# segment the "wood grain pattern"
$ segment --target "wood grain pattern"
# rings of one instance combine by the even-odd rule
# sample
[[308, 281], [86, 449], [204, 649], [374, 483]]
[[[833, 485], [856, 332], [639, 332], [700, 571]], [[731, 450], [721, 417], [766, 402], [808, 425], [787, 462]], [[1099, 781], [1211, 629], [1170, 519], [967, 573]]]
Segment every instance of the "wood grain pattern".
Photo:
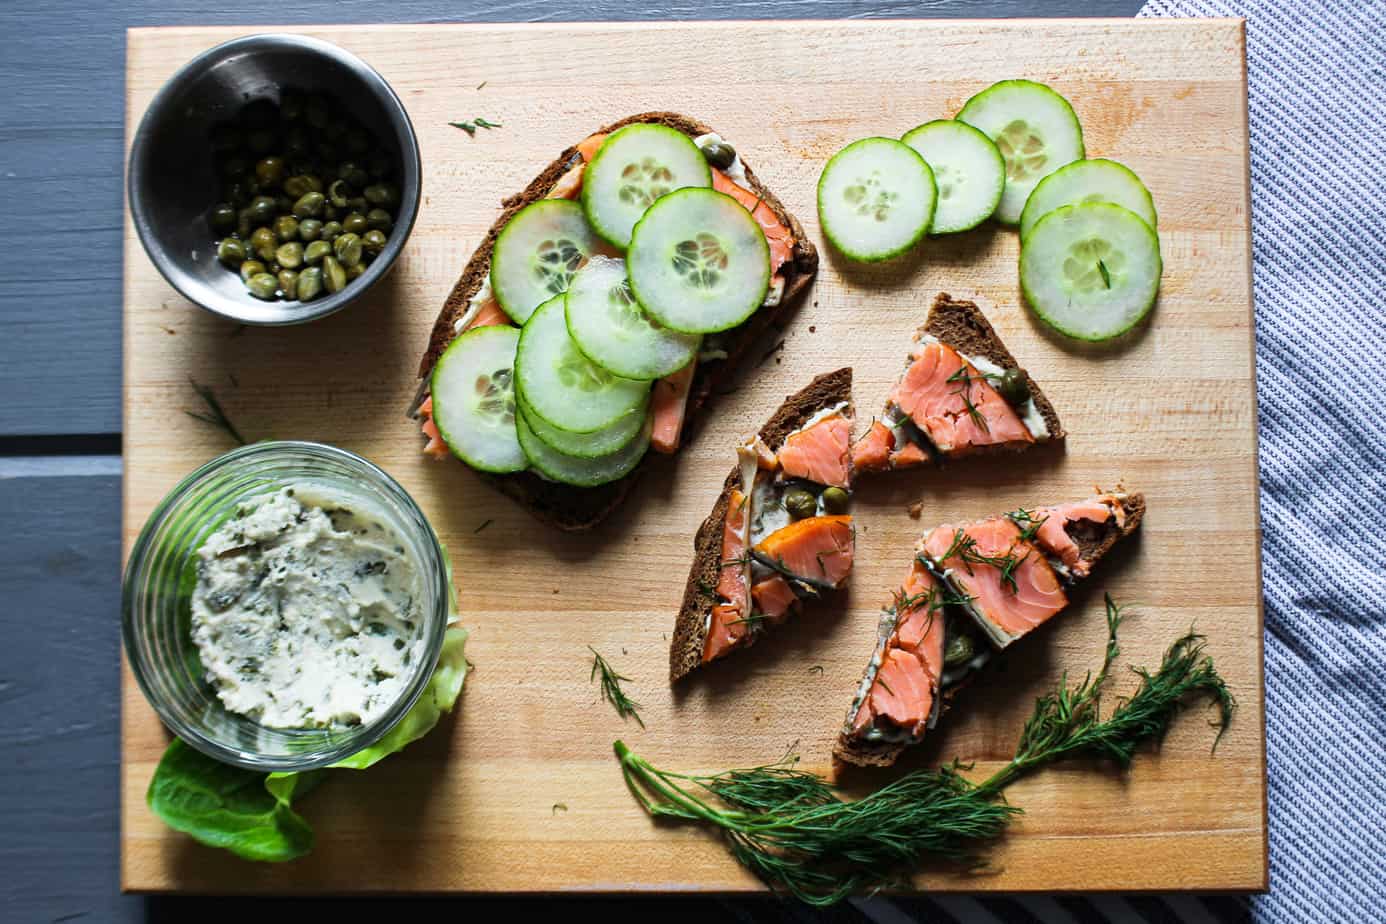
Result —
[[[142, 796], [166, 736], [126, 672], [123, 696], [123, 885], [140, 890], [263, 891], [749, 890], [759, 887], [705, 831], [652, 825], [625, 791], [609, 745], [619, 735], [662, 766], [713, 770], [771, 760], [797, 739], [808, 768], [826, 770], [830, 744], [872, 644], [876, 613], [921, 527], [1122, 483], [1145, 492], [1151, 509], [1140, 539], [1113, 555], [1070, 610], [1005, 664], [904, 767], [961, 757], [983, 770], [1008, 756], [1032, 697], [1100, 655], [1102, 589], [1141, 605], [1125, 634], [1124, 661], [1150, 664], [1192, 621], [1205, 631], [1243, 710], [1215, 755], [1200, 714], [1189, 715], [1128, 777], [1085, 765], [1064, 766], [1021, 783], [1010, 795], [1028, 812], [996, 850], [996, 876], [925, 870], [917, 882], [934, 890], [1264, 889], [1266, 851], [1259, 569], [1250, 306], [1243, 34], [1241, 22], [1053, 22], [811, 23], [333, 28], [314, 31], [364, 56], [391, 81], [411, 111], [424, 153], [426, 202], [401, 264], [366, 304], [308, 327], [241, 331], [193, 310], [160, 281], [127, 227], [125, 304], [126, 548], [157, 500], [194, 466], [228, 448], [221, 435], [180, 413], [195, 406], [188, 376], [213, 384], [246, 436], [320, 439], [360, 452], [385, 467], [418, 499], [453, 552], [476, 673], [469, 679], [459, 715], [402, 757], [320, 788], [303, 807], [320, 835], [314, 855], [289, 867], [250, 866], [195, 846], [148, 814]], [[1118, 350], [1081, 350], [1046, 335], [1017, 303], [1015, 234], [993, 228], [924, 246], [915, 258], [887, 268], [857, 269], [828, 255], [816, 286], [784, 335], [788, 346], [722, 398], [699, 440], [644, 480], [624, 508], [589, 536], [550, 535], [458, 464], [429, 464], [403, 411], [433, 315], [505, 193], [517, 189], [563, 146], [624, 113], [671, 106], [708, 121], [729, 138], [820, 242], [812, 194], [823, 160], [849, 140], [952, 113], [975, 90], [1016, 73], [1049, 82], [1075, 102], [1092, 154], [1121, 158], [1146, 179], [1160, 211], [1166, 278], [1153, 323]], [[816, 372], [851, 363], [862, 416], [881, 406], [910, 332], [938, 289], [986, 296], [997, 331], [1043, 385], [1071, 433], [1066, 449], [868, 481], [858, 494], [859, 566], [850, 593], [673, 694], [664, 683], [667, 643], [695, 531], [731, 462], [731, 445]], [[130, 128], [173, 67], [234, 30], [166, 29], [130, 33], [128, 87]], [[629, 676], [648, 728], [621, 724], [587, 681], [590, 643]], [[469, 139], [445, 122], [481, 113], [506, 127]], [[859, 792], [884, 778], [873, 772], [844, 780]], [[709, 84], [703, 60], [718, 60], [720, 82]], [[904, 515], [913, 500], [924, 501], [922, 521]]]

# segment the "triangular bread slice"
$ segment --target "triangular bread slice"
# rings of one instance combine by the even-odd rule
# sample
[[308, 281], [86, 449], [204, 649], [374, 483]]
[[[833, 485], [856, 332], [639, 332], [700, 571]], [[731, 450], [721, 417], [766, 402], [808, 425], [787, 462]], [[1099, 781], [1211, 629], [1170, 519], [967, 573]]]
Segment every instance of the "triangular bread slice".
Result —
[[[718, 335], [718, 349], [696, 364], [679, 438], [685, 442], [692, 436], [699, 413], [720, 382], [730, 379], [769, 325], [805, 291], [816, 274], [819, 256], [798, 220], [760, 180], [741, 157], [744, 177], [737, 176], [737, 182], [751, 191], [789, 228], [793, 241], [789, 260], [783, 265], [784, 287], [777, 303], [761, 307], [749, 319], [733, 330]], [[408, 415], [419, 420], [433, 368], [473, 309], [472, 302], [489, 278], [493, 248], [498, 234], [521, 208], [549, 196], [583, 158], [577, 144], [564, 149], [524, 190], [503, 200], [503, 210], [472, 255], [438, 315], [419, 365], [420, 386]], [[601, 521], [623, 500], [642, 471], [654, 461], [652, 452], [629, 474], [617, 481], [591, 488], [579, 488], [550, 482], [530, 472], [497, 475], [478, 472], [492, 486], [522, 504], [536, 517], [564, 531], [587, 530]], [[707, 124], [674, 112], [655, 111], [633, 115], [600, 128], [595, 134], [608, 134], [630, 123], [653, 123], [668, 126], [694, 138], [714, 131]]]
[[[975, 568], [978, 578], [988, 568], [980, 551], [949, 558], [949, 577], [941, 570], [937, 543], [931, 547], [926, 536], [919, 544], [905, 581], [882, 611], [875, 648], [834, 749], [835, 761], [863, 766], [889, 766], [907, 747], [920, 741], [951, 703], [952, 698], [1003, 652], [988, 644], [992, 633], [978, 630], [985, 617], [974, 611], [979, 598], [963, 603], [970, 591], [959, 579]], [[1069, 586], [1085, 578], [1090, 570], [1113, 546], [1138, 528], [1145, 513], [1145, 500], [1141, 494], [1114, 492], [1071, 504], [1017, 511], [970, 525], [941, 527], [930, 534], [961, 535], [970, 527], [1006, 520], [1018, 533], [1028, 556], [1038, 553], [1041, 560], [1031, 563], [1041, 571], [1041, 581], [1057, 579]], [[1092, 511], [1101, 506], [1109, 511], [1107, 518], [1097, 523]], [[951, 666], [944, 660], [951, 644], [959, 660]]]
[[[694, 538], [694, 557], [670, 646], [670, 681], [677, 681], [702, 665], [714, 608], [718, 602], [716, 590], [724, 568], [723, 536], [733, 494], [746, 490], [741, 468], [737, 466], [727, 477], [722, 491]], [[816, 377], [802, 390], [788, 397], [758, 433], [759, 440], [772, 451], [779, 451], [788, 437], [805, 427], [813, 418], [840, 406], [844, 406], [846, 417], [851, 415], [852, 369], [843, 368]], [[748, 636], [746, 647], [761, 634], [757, 632]]]
[[[934, 459], [945, 459], [962, 455], [1022, 451], [1038, 444], [1062, 440], [1066, 434], [1051, 403], [1002, 342], [978, 305], [941, 292], [936, 298], [923, 325], [915, 333], [905, 369], [893, 390], [882, 413], [853, 448], [853, 468], [858, 473], [913, 467]], [[1021, 371], [1029, 398], [1018, 405], [1001, 396], [1000, 375], [1013, 368]], [[925, 368], [937, 370], [932, 381], [934, 401], [923, 400], [911, 387], [919, 379], [929, 380]], [[940, 394], [949, 407], [942, 413], [938, 406]], [[901, 408], [907, 400], [921, 401], [916, 407]], [[966, 362], [965, 371], [948, 375], [961, 367], [959, 357]]]

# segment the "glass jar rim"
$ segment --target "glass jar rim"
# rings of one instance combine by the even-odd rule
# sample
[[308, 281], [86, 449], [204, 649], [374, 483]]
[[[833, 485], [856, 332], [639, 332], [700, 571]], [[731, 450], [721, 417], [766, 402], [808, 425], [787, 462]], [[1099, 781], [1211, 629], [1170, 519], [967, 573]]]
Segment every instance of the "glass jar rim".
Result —
[[[304, 771], [331, 765], [379, 742], [408, 712], [425, 692], [439, 658], [451, 613], [449, 602], [452, 591], [446, 553], [427, 518], [407, 491], [383, 469], [358, 454], [324, 443], [294, 440], [275, 440], [248, 444], [211, 459], [180, 480], [152, 510], [132, 546], [122, 580], [122, 634], [126, 657], [140, 690], [165, 726], [186, 743], [214, 760], [257, 771]], [[364, 493], [375, 497], [408, 525], [420, 527], [417, 544], [431, 560], [418, 563], [425, 582], [433, 582], [433, 609], [425, 615], [424, 647], [408, 686], [377, 721], [345, 730], [338, 745], [320, 747], [301, 756], [265, 755], [222, 740], [186, 720], [163, 699], [150, 674], [159, 668], [143, 660], [139, 612], [141, 589], [140, 575], [151, 566], [162, 531], [183, 502], [196, 495], [196, 489], [216, 475], [250, 465], [318, 460], [360, 474]]]

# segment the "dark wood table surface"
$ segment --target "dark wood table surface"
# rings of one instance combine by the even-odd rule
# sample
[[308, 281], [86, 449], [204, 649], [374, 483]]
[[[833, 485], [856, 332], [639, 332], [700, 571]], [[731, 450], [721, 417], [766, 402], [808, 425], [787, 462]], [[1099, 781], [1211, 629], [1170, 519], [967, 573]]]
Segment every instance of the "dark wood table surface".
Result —
[[[198, 0], [106, 2], [7, 0], [0, 8], [0, 216], [0, 607], [6, 639], [0, 652], [0, 737], [8, 756], [0, 762], [0, 919], [17, 922], [187, 919], [213, 908], [206, 900], [120, 896], [118, 889], [118, 687], [121, 441], [121, 313], [125, 33], [129, 26], [208, 24], [590, 20], [1129, 16], [1140, 8], [1140, 0], [742, 0], [727, 2], [596, 0], [575, 7], [538, 0], [397, 0], [388, 4], [350, 0], [304, 0], [282, 5], [241, 6]], [[697, 913], [702, 920], [742, 917], [742, 909], [709, 900], [679, 900], [673, 914]], [[301, 903], [261, 903], [246, 912], [277, 917], [304, 913]], [[338, 912], [382, 913], [373, 903], [338, 903]], [[967, 916], [968, 903], [944, 904], [953, 917]]]

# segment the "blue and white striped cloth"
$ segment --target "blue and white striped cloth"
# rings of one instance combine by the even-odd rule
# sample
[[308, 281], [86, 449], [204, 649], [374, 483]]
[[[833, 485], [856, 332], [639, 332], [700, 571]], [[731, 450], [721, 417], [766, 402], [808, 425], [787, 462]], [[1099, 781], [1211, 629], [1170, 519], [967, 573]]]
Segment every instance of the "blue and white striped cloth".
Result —
[[1155, 924], [1159, 922], [1386, 922], [1386, 527], [1386, 309], [1386, 0], [1149, 0], [1139, 16], [1246, 17], [1247, 29], [1266, 646], [1271, 884], [1269, 894], [1249, 899], [1184, 896], [1017, 898], [944, 897], [860, 902], [841, 920], [976, 922], [991, 924]]

